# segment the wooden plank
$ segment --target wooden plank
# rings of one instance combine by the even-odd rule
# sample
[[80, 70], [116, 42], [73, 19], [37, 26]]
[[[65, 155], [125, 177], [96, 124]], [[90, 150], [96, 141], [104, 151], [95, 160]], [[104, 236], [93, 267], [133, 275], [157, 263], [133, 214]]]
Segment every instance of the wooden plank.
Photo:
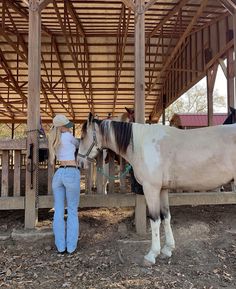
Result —
[[15, 197], [20, 196], [21, 182], [21, 151], [19, 150], [15, 150], [14, 155], [14, 175], [13, 194]]
[[48, 190], [47, 194], [52, 195], [52, 180], [55, 170], [55, 166], [54, 164], [52, 165], [49, 160], [48, 163]]
[[[137, 0], [136, 3], [137, 11], [135, 15], [136, 19], [135, 28], [135, 121], [139, 123], [145, 123], [145, 14], [143, 13], [138, 14], [139, 11], [140, 13], [145, 2], [144, 0]], [[146, 205], [144, 209], [138, 197], [136, 200], [135, 217], [136, 223], [135, 221], [136, 229], [137, 233], [142, 234], [146, 231]], [[145, 219], [145, 222], [142, 220]]]
[[236, 192], [187, 192], [185, 193], [169, 193], [170, 205], [173, 206], [189, 205], [193, 206], [202, 205], [215, 205], [232, 204], [236, 204]]
[[227, 73], [226, 77], [227, 81], [227, 98], [228, 112], [230, 112], [229, 107], [235, 107], [234, 87], [234, 61], [233, 57], [234, 49], [232, 48], [230, 48], [227, 53]]
[[25, 150], [26, 148], [26, 138], [22, 139], [9, 139], [3, 140], [5, 139], [0, 140], [0, 150]]
[[[135, 35], [135, 118], [136, 122], [143, 123], [145, 122], [145, 22], [144, 17], [145, 17], [144, 13], [138, 14], [136, 12]], [[141, 11], [142, 9], [142, 5], [144, 4], [144, 0], [137, 0], [136, 3], [137, 11]]]
[[[135, 205], [135, 200], [136, 196], [133, 194], [121, 194], [123, 195], [115, 194], [101, 195], [95, 194], [85, 195], [85, 194], [80, 196], [80, 208], [97, 208], [104, 207], [108, 208], [121, 207], [134, 207]], [[52, 208], [53, 206], [53, 196], [39, 196], [39, 208]]]
[[142, 195], [136, 195], [135, 213], [135, 220], [136, 232], [141, 235], [147, 234], [146, 233], [146, 204], [145, 197]]
[[[173, 206], [177, 206], [188, 205], [192, 206], [203, 205], [217, 205], [236, 204], [236, 192], [189, 192], [187, 193], [169, 193], [170, 205]], [[112, 194], [108, 195], [81, 195], [80, 200], [80, 208], [90, 208], [88, 207], [94, 208], [105, 207], [109, 208], [118, 207], [134, 207], [136, 203], [136, 195], [134, 194], [118, 195], [120, 194]], [[24, 197], [0, 197], [0, 210], [24, 209]], [[51, 194], [46, 196], [39, 196], [39, 208], [53, 208], [53, 197]]]
[[9, 192], [9, 151], [3, 151], [2, 154], [2, 172], [1, 189], [1, 197], [7, 197]]
[[133, 1], [131, 0], [121, 0], [125, 5], [133, 11], [135, 11], [135, 5]]
[[[104, 194], [104, 176], [100, 173], [97, 172], [96, 180], [97, 194]], [[97, 157], [97, 168], [101, 169], [102, 171], [103, 169], [103, 151], [99, 153]]]
[[[124, 177], [122, 178], [120, 178], [120, 189], [121, 193], [125, 193], [127, 191], [126, 188], [126, 178]], [[125, 168], [126, 161], [121, 156], [120, 158], [120, 172], [124, 172]]]
[[93, 174], [94, 170], [93, 163], [89, 163], [88, 165], [88, 169], [86, 171], [86, 190], [87, 194], [91, 194], [92, 192], [93, 182], [94, 176]]
[[25, 207], [25, 197], [21, 196], [23, 197], [0, 197], [0, 210], [13, 210], [24, 209]]
[[41, 11], [46, 8], [47, 5], [53, 2], [53, 0], [40, 0], [39, 5], [39, 7], [40, 11]]
[[[109, 176], [115, 176], [115, 161], [114, 156], [112, 153], [112, 157], [109, 158]], [[113, 179], [109, 179], [108, 186], [109, 190], [109, 194], [110, 193], [114, 192], [115, 186], [115, 180]]]
[[218, 63], [217, 62], [214, 66], [207, 71], [207, 97], [208, 115], [208, 126], [212, 126], [213, 124], [213, 94], [216, 77], [218, 67]]
[[[27, 158], [26, 183], [25, 204], [25, 228], [34, 228], [37, 222], [38, 217], [38, 213], [36, 201], [37, 201], [38, 181], [38, 131], [40, 127], [40, 90], [41, 48], [41, 16], [39, 10], [39, 4], [37, 0], [29, 0], [29, 37], [28, 44], [29, 42], [28, 57], [28, 95], [27, 118], [27, 128], [28, 132], [27, 137], [27, 156], [29, 156], [33, 151], [33, 156], [31, 160]], [[31, 161], [33, 165], [31, 168]], [[33, 167], [33, 171], [31, 172], [32, 167]]]

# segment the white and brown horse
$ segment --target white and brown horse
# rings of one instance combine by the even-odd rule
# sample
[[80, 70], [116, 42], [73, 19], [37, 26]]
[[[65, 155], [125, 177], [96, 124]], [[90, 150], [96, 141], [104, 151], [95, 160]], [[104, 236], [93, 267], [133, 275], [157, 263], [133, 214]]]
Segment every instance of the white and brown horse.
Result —
[[[191, 130], [182, 130], [168, 126], [118, 122], [107, 120], [102, 121], [94, 120], [91, 114], [82, 128], [81, 142], [79, 147], [80, 161], [86, 164], [85, 155], [93, 159], [101, 148], [108, 148], [119, 154], [129, 162], [133, 167], [136, 178], [143, 185], [144, 193], [149, 211], [152, 233], [152, 243], [151, 248], [144, 260], [154, 264], [156, 258], [160, 253], [171, 257], [175, 244], [170, 223], [171, 216], [170, 215], [168, 197], [168, 189], [182, 189], [187, 191], [198, 190], [210, 190], [228, 182], [233, 179], [236, 180], [236, 124], [203, 128]], [[165, 234], [165, 244], [161, 251], [160, 242], [160, 234], [159, 232], [161, 221], [163, 222]]]

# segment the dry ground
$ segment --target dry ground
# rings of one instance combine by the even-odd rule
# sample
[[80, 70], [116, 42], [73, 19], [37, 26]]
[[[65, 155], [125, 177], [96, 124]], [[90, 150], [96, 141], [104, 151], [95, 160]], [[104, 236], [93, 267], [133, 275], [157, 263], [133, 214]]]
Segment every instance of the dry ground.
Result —
[[[46, 289], [69, 288], [94, 289], [122, 289], [126, 288], [139, 289], [167, 289], [171, 288], [188, 289], [226, 289], [236, 289], [236, 206], [230, 205], [227, 206], [177, 207], [172, 207], [172, 225], [176, 241], [176, 249], [170, 259], [157, 259], [156, 265], [149, 267], [143, 266], [142, 262], [143, 256], [150, 246], [150, 231], [145, 237], [140, 237], [135, 234], [133, 210], [129, 208], [125, 209], [112, 209], [86, 210], [80, 211], [81, 231], [80, 241], [77, 252], [72, 255], [58, 255], [51, 241], [26, 244], [9, 241], [0, 243], [0, 288], [41, 288]], [[23, 212], [0, 211], [0, 231], [4, 232], [23, 227]], [[40, 227], [51, 226], [52, 212], [40, 211]]]

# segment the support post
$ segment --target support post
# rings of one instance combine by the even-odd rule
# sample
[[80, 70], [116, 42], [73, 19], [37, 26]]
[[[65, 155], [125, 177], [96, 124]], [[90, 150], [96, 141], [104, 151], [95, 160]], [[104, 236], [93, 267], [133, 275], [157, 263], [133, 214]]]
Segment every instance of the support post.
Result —
[[234, 60], [233, 64], [234, 70], [233, 74], [234, 76], [234, 90], [233, 107], [234, 107], [235, 102], [236, 104], [236, 11], [234, 7], [233, 22], [233, 31], [234, 47]]
[[[145, 123], [145, 8], [145, 4], [144, 0], [136, 0], [135, 26], [135, 121], [139, 123]], [[144, 196], [136, 195], [135, 217], [136, 229], [137, 233], [142, 235], [146, 233], [146, 204]]]
[[29, 45], [28, 50], [28, 101], [27, 114], [27, 144], [26, 175], [26, 184], [25, 207], [25, 228], [34, 228], [38, 219], [37, 199], [38, 187], [38, 149], [39, 145], [38, 140], [38, 131], [40, 128], [40, 76], [41, 54], [41, 16], [39, 8], [39, 4], [37, 0], [29, 0], [29, 36], [28, 41]]
[[162, 124], [165, 125], [166, 123], [166, 117], [165, 113], [166, 105], [166, 94], [163, 94], [162, 99]]
[[208, 117], [208, 126], [212, 126], [213, 124], [213, 94], [215, 82], [217, 71], [218, 65], [216, 62], [207, 72], [207, 99]]
[[235, 107], [234, 92], [234, 69], [233, 52], [233, 48], [231, 48], [227, 53], [227, 76], [226, 74], [227, 82], [227, 100], [228, 112], [230, 112], [229, 106], [234, 107]]

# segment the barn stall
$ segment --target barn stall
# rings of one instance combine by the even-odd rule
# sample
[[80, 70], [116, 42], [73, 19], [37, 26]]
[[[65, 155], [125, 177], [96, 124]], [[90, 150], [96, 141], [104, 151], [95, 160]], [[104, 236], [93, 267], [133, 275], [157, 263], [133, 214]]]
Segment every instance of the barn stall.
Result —
[[[228, 106], [235, 106], [234, 64], [233, 57], [234, 52], [236, 8], [231, 0], [211, 1], [204, 0], [158, 1], [128, 0], [118, 1], [36, 0], [24, 1], [1, 0], [0, 5], [1, 24], [0, 33], [0, 99], [0, 122], [11, 125], [12, 139], [0, 139], [1, 161], [1, 185], [0, 210], [25, 209], [25, 228], [35, 228], [39, 209], [52, 207], [51, 180], [55, 168], [45, 163], [39, 163], [39, 149], [47, 148], [47, 141], [40, 139], [40, 120], [43, 127], [47, 128], [55, 114], [62, 113], [77, 124], [81, 124], [87, 117], [89, 110], [103, 119], [108, 115], [117, 116], [123, 112], [125, 106], [135, 107], [135, 118], [137, 122], [157, 122], [162, 114], [165, 123], [164, 110], [175, 100], [206, 75], [207, 79], [208, 115], [208, 125], [213, 125], [213, 91], [218, 66], [222, 66], [227, 82]], [[137, 232], [142, 233], [146, 232], [146, 206], [143, 196], [130, 194], [121, 182], [121, 193], [114, 193], [112, 184], [108, 195], [103, 195], [103, 189], [98, 187], [97, 193], [91, 193], [91, 179], [86, 178], [87, 189], [81, 196], [81, 207], [96, 207], [135, 206]], [[176, 205], [193, 204], [236, 204], [236, 194], [232, 192], [195, 192], [170, 194], [170, 203]], [[27, 124], [26, 138], [14, 139], [14, 128], [20, 124]], [[46, 183], [43, 196], [38, 193], [42, 183], [39, 179], [41, 170], [44, 170]], [[102, 180], [98, 179], [97, 184], [103, 184]]]

